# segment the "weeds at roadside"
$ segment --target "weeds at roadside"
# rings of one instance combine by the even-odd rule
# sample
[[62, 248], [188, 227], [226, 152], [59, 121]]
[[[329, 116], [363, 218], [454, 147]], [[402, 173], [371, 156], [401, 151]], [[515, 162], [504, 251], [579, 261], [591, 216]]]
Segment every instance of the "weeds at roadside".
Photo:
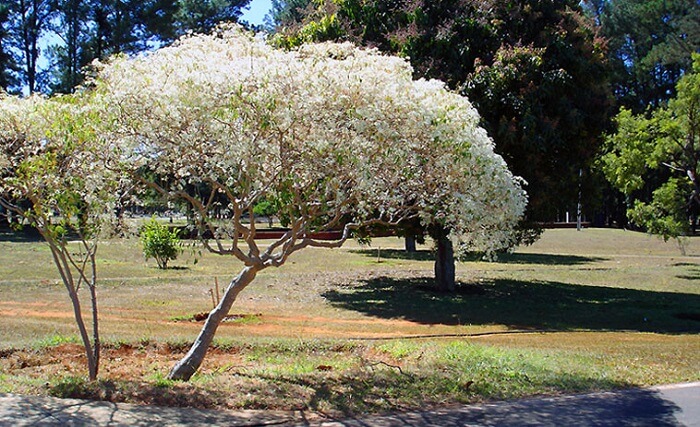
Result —
[[[44, 363], [34, 366], [8, 363], [10, 357], [30, 357], [21, 349], [6, 358], [0, 358], [0, 368], [9, 373], [3, 380], [12, 382], [15, 375], [36, 378], [33, 393], [61, 397], [82, 398], [134, 403], [224, 409], [305, 409], [341, 415], [438, 406], [446, 403], [473, 402], [522, 397], [544, 392], [553, 394], [625, 387], [631, 385], [615, 375], [615, 366], [600, 365], [595, 359], [541, 351], [511, 350], [471, 343], [463, 340], [448, 340], [443, 342], [398, 340], [379, 343], [362, 343], [332, 340], [262, 340], [258, 342], [228, 342], [215, 345], [209, 364], [188, 384], [169, 380], [165, 375], [173, 359], [180, 356], [177, 344], [140, 341], [132, 344], [106, 344], [101, 379], [92, 383], [80, 375], [79, 346], [43, 347], [35, 357]], [[65, 357], [55, 358], [58, 348]]]

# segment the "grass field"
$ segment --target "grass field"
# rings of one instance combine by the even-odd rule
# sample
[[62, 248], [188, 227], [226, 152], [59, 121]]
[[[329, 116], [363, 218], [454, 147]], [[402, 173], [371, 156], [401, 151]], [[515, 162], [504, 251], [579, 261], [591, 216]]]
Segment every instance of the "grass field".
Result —
[[40, 243], [0, 236], [0, 392], [85, 396], [110, 400], [222, 408], [290, 408], [349, 413], [581, 391], [700, 380], [700, 238], [688, 238], [683, 256], [676, 243], [629, 231], [591, 229], [583, 230], [548, 230], [534, 246], [520, 248], [494, 262], [467, 261], [457, 265], [458, 291], [454, 296], [431, 292], [432, 254], [426, 246], [410, 256], [401, 251], [402, 242], [395, 238], [376, 239], [370, 248], [351, 244], [339, 250], [306, 249], [281, 268], [262, 272], [233, 306], [234, 319], [220, 326], [217, 344], [192, 382], [184, 384], [165, 380], [169, 366], [182, 355], [202, 324], [184, 319], [209, 310], [216, 279], [222, 288], [242, 266], [234, 260], [205, 254], [195, 265], [193, 252], [188, 251], [165, 272], [142, 260], [137, 240], [106, 241], [99, 249], [99, 298], [102, 334], [108, 344], [102, 362], [101, 382], [86, 384], [71, 310], [45, 247]]

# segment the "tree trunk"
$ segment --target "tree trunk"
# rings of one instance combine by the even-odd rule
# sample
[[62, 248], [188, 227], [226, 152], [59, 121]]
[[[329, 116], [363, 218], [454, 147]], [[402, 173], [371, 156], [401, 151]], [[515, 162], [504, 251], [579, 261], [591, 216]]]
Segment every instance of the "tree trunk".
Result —
[[197, 338], [188, 352], [171, 370], [168, 379], [188, 381], [201, 365], [210, 345], [211, 345], [216, 331], [221, 322], [228, 313], [238, 295], [246, 286], [252, 282], [261, 267], [257, 266], [250, 266], [243, 269], [239, 275], [231, 281], [224, 293], [222, 298], [219, 303], [210, 313], [204, 325]]
[[455, 277], [455, 266], [453, 245], [446, 231], [441, 231], [436, 239], [436, 243], [437, 247], [435, 265], [435, 280], [437, 290], [443, 292], [454, 292], [456, 288]]
[[82, 317], [80, 302], [77, 293], [69, 288], [68, 290], [74, 311], [74, 315], [79, 331], [86, 355], [88, 368], [89, 380], [94, 382], [97, 378], [98, 370], [98, 361], [95, 357], [96, 355], [88, 334], [87, 328]]
[[89, 286], [91, 298], [92, 314], [92, 330], [93, 334], [92, 353], [92, 360], [88, 359], [88, 365], [89, 377], [91, 381], [95, 381], [97, 378], [99, 370], [101, 346], [99, 331], [99, 314], [97, 304], [96, 286], [93, 281], [93, 284]]
[[[76, 286], [73, 277], [71, 273], [68, 259], [66, 255], [67, 248], [58, 244], [49, 235], [44, 227], [38, 227], [39, 231], [49, 246], [54, 263], [57, 268], [68, 293], [71, 301], [76, 322], [86, 355], [89, 378], [90, 382], [97, 380], [99, 359], [99, 341], [97, 315], [96, 295], [94, 286], [91, 287], [91, 300], [93, 311], [93, 325], [94, 337], [98, 340], [94, 347], [90, 340], [86, 324], [83, 318], [80, 300]], [[93, 280], [94, 278], [94, 265], [93, 263]]]
[[415, 236], [411, 235], [407, 235], [405, 238], [405, 251], [408, 253], [415, 253], [416, 251], [416, 241]]

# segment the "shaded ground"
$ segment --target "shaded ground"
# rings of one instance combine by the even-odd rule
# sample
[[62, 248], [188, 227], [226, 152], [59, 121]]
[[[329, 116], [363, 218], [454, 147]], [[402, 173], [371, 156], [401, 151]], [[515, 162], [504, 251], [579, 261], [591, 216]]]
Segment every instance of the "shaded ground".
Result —
[[551, 398], [541, 398], [444, 409], [432, 411], [401, 413], [389, 415], [321, 423], [326, 427], [355, 427], [371, 425], [385, 427], [424, 426], [463, 426], [467, 425], [490, 426], [683, 426], [691, 427], [700, 425], [700, 406], [696, 404], [700, 399], [700, 383], [644, 389], [639, 389]]
[[111, 403], [72, 399], [59, 399], [43, 397], [29, 397], [0, 394], [0, 425], [19, 426], [39, 424], [49, 426], [80, 425], [107, 426], [121, 425], [140, 426], [160, 425], [179, 426], [210, 425], [247, 426], [260, 425], [345, 427], [362, 426], [399, 427], [458, 426], [471, 425], [490, 426], [513, 425], [559, 426], [563, 425], [598, 426], [695, 426], [700, 425], [700, 408], [695, 404], [700, 398], [700, 383], [549, 398], [531, 399], [482, 405], [457, 406], [418, 412], [398, 412], [376, 416], [359, 416], [355, 418], [332, 419], [324, 415], [307, 411], [211, 411], [186, 408], [172, 408]]
[[[573, 266], [597, 262], [606, 260], [607, 258], [602, 257], [567, 255], [545, 254], [527, 253], [506, 253], [498, 255], [498, 260], [505, 263], [518, 264]], [[360, 254], [371, 258], [388, 259], [414, 260], [427, 261], [434, 261], [435, 255], [431, 250], [418, 250], [414, 252], [407, 252], [401, 249], [383, 249], [379, 247], [375, 249], [362, 249], [352, 250], [349, 252]], [[467, 260], [478, 261], [481, 257], [481, 255], [476, 254], [467, 256]]]
[[340, 289], [327, 291], [322, 295], [338, 308], [352, 310], [382, 319], [401, 319], [424, 324], [440, 324], [453, 325], [476, 324], [482, 325], [497, 324], [519, 329], [628, 331], [667, 333], [700, 333], [700, 295], [599, 287], [541, 281], [493, 280], [480, 280], [475, 283], [459, 283], [456, 294], [440, 294], [432, 290], [433, 279], [429, 277], [416, 278], [377, 277], [363, 280], [356, 285], [348, 285]]
[[38, 231], [32, 227], [23, 227], [22, 231], [15, 231], [5, 225], [0, 226], [0, 242], [38, 242], [43, 241]]

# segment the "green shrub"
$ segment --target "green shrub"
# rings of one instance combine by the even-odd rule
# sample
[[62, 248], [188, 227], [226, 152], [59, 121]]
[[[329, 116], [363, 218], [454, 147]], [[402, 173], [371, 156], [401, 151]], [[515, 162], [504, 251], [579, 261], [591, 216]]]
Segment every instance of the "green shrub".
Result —
[[267, 217], [268, 221], [268, 225], [271, 229], [273, 225], [273, 217], [277, 212], [277, 208], [275, 202], [270, 199], [264, 199], [258, 202], [254, 207], [253, 211], [255, 216], [262, 216]]
[[154, 258], [161, 269], [167, 269], [167, 265], [170, 260], [175, 260], [182, 250], [181, 249], [180, 241], [177, 230], [172, 230], [168, 227], [159, 223], [154, 217], [144, 225], [141, 231], [141, 241], [144, 255], [147, 259]]

